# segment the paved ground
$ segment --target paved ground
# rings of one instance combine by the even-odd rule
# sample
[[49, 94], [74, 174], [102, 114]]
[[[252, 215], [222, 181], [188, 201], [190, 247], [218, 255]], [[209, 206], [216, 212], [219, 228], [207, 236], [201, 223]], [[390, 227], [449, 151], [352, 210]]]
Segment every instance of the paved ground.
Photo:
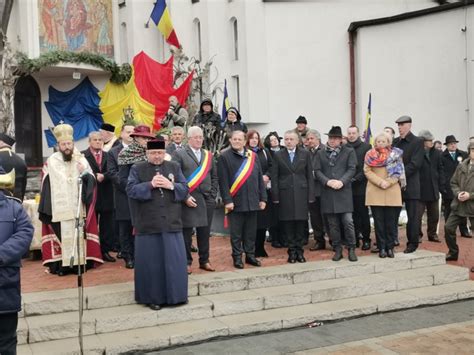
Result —
[[473, 354], [474, 344], [474, 300], [466, 301], [437, 306], [420, 308], [375, 315], [332, 323], [324, 324], [320, 327], [306, 328], [220, 340], [151, 353], [166, 355], [208, 354], [336, 354], [467, 354]]
[[[77, 281], [73, 275], [63, 277], [47, 274], [40, 261], [25, 261], [22, 270], [22, 292], [32, 292], [72, 288], [76, 287]], [[91, 286], [126, 282], [133, 281], [133, 270], [125, 269], [123, 261], [119, 260], [115, 263], [106, 263], [98, 268], [89, 271], [84, 277], [85, 286]], [[225, 271], [234, 270], [232, 263], [229, 238], [227, 237], [213, 237], [211, 240], [211, 262], [218, 271]], [[472, 239], [458, 237], [458, 242], [460, 249], [460, 254], [458, 262], [450, 262], [450, 264], [464, 266], [471, 268], [474, 264], [474, 239]], [[262, 266], [271, 266], [287, 264], [287, 256], [286, 249], [273, 249], [268, 242], [265, 247], [270, 257], [262, 259]], [[310, 240], [309, 246], [306, 246], [305, 256], [308, 261], [314, 261], [330, 259], [334, 255], [332, 251], [328, 249], [324, 251], [310, 252], [308, 247], [313, 245], [314, 241]], [[439, 243], [428, 242], [425, 235], [424, 241], [419, 248], [446, 253], [447, 249], [445, 242]], [[400, 237], [402, 245], [396, 249], [402, 252], [406, 240], [404, 228], [400, 228]], [[194, 254], [195, 258], [193, 269], [193, 274], [205, 273], [205, 271], [199, 269], [197, 262], [197, 254]], [[366, 255], [370, 252], [364, 252], [359, 249], [358, 255]], [[474, 279], [474, 273], [471, 273], [471, 279]], [[251, 268], [251, 266], [245, 266]]]

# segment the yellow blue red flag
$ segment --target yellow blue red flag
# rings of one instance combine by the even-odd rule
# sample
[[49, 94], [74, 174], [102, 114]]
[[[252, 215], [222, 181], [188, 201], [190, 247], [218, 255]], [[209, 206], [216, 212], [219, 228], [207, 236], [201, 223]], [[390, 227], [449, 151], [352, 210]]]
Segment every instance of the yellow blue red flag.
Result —
[[174, 46], [180, 48], [180, 44], [175, 31], [172, 23], [170, 14], [167, 7], [165, 0], [157, 0], [154, 7], [150, 17], [155, 24], [163, 35], [165, 39], [169, 44]]
[[228, 95], [227, 87], [227, 83], [225, 79], [224, 89], [223, 100], [222, 108], [221, 121], [221, 125], [224, 126], [226, 121], [227, 116], [227, 112], [231, 105]]
[[370, 144], [373, 145], [373, 137], [371, 129], [371, 93], [369, 93], [369, 99], [367, 112], [365, 125], [364, 136], [364, 140], [365, 142]]

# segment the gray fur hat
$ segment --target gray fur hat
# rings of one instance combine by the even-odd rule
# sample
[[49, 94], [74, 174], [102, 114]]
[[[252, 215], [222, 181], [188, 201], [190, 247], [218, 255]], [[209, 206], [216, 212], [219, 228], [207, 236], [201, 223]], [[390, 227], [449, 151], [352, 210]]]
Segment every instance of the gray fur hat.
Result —
[[434, 136], [432, 134], [429, 130], [421, 130], [418, 135], [418, 136], [422, 138], [426, 141], [432, 141], [434, 140]]

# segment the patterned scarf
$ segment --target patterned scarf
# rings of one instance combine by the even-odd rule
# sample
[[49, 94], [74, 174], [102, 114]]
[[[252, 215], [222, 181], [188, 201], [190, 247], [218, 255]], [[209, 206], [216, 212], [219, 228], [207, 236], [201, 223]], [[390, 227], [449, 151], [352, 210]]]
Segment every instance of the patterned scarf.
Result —
[[325, 150], [329, 160], [329, 165], [332, 167], [334, 167], [336, 162], [337, 156], [339, 155], [342, 146], [340, 145], [334, 148], [333, 148], [328, 145], [325, 148]]
[[118, 156], [118, 165], [126, 165], [133, 164], [138, 162], [147, 161], [146, 154], [146, 149], [138, 144], [135, 140], [130, 145], [121, 151]]
[[374, 148], [367, 152], [365, 158], [365, 162], [368, 166], [375, 167], [386, 167], [388, 175], [388, 177], [398, 179], [402, 188], [406, 188], [406, 179], [404, 166], [402, 158], [403, 151], [398, 148], [395, 147], [391, 148]]

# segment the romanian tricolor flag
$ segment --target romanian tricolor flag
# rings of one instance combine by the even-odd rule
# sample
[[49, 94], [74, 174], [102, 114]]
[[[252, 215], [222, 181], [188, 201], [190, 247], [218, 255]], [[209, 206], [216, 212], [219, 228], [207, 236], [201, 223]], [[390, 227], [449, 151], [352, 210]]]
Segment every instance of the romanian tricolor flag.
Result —
[[227, 83], [225, 79], [224, 89], [223, 102], [222, 106], [221, 125], [224, 126], [227, 118], [227, 112], [231, 105], [228, 95], [227, 87]]
[[163, 35], [165, 39], [169, 44], [174, 46], [180, 49], [180, 44], [176, 34], [172, 23], [170, 14], [167, 7], [165, 0], [157, 0], [154, 7], [150, 17]]
[[369, 143], [369, 144], [373, 145], [373, 136], [371, 130], [371, 93], [369, 93], [369, 97], [368, 108], [366, 118], [364, 134], [364, 139], [365, 143]]

